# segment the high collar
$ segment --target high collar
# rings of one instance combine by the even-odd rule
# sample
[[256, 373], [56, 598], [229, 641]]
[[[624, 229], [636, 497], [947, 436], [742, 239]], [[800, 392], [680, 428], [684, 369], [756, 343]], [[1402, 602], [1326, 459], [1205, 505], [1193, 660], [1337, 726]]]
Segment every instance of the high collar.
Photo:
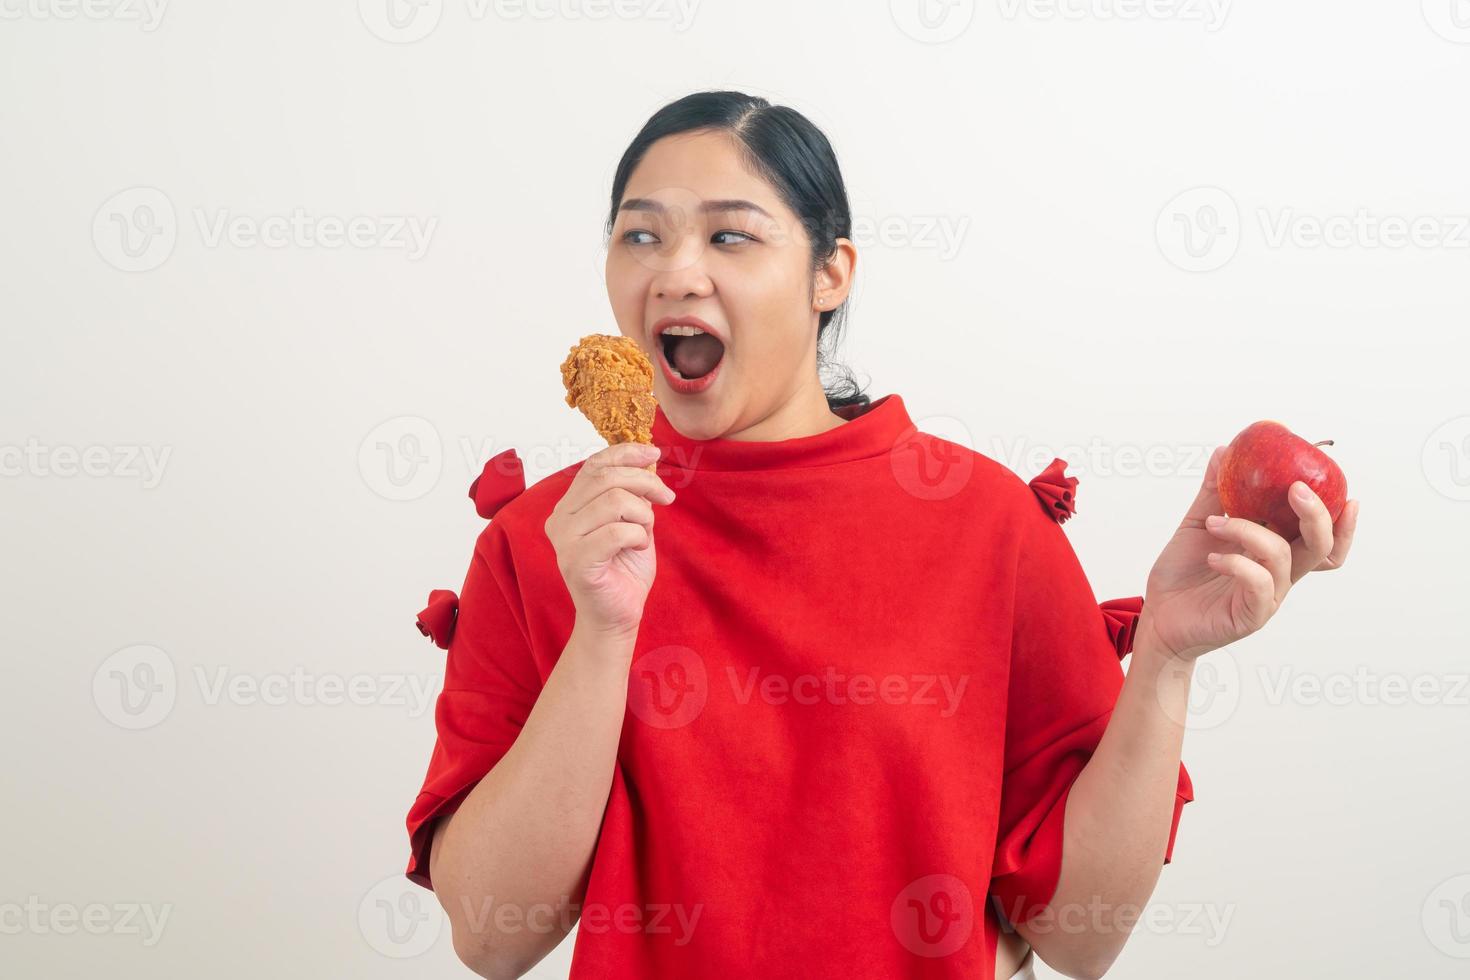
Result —
[[899, 394], [888, 394], [866, 405], [838, 408], [835, 413], [850, 420], [831, 429], [811, 435], [776, 441], [751, 441], [720, 438], [701, 440], [686, 437], [675, 429], [660, 407], [656, 408], [651, 434], [653, 443], [663, 450], [658, 466], [715, 471], [755, 470], [823, 466], [855, 460], [882, 456], [890, 452], [903, 436], [915, 429]]

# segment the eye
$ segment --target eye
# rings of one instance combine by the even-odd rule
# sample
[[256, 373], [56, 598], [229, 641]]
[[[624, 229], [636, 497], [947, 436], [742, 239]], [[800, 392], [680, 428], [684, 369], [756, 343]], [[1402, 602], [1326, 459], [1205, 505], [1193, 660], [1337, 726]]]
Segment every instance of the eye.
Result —
[[[718, 239], [722, 236], [727, 235], [732, 235], [737, 236], [747, 242], [754, 242], [756, 239], [746, 233], [732, 230], [723, 230], [713, 234], [712, 239]], [[737, 242], [716, 242], [720, 244], [740, 244]]]
[[622, 240], [627, 243], [632, 245], [645, 244], [651, 244], [648, 242], [632, 241], [629, 237], [637, 235], [647, 235], [654, 237], [652, 232], [642, 229], [633, 229], [623, 233]]

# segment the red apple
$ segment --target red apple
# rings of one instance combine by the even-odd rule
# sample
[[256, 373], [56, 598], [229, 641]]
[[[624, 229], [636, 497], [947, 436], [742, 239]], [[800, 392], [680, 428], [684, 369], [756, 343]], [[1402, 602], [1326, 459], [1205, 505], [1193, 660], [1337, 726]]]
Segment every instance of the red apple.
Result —
[[1299, 537], [1299, 519], [1288, 498], [1289, 487], [1297, 480], [1304, 481], [1322, 500], [1334, 522], [1341, 514], [1347, 499], [1346, 479], [1338, 465], [1318, 447], [1333, 444], [1331, 439], [1311, 444], [1275, 420], [1263, 420], [1252, 424], [1238, 434], [1226, 448], [1220, 465], [1218, 491], [1223, 509], [1228, 516], [1245, 518], [1264, 525], [1288, 541]]

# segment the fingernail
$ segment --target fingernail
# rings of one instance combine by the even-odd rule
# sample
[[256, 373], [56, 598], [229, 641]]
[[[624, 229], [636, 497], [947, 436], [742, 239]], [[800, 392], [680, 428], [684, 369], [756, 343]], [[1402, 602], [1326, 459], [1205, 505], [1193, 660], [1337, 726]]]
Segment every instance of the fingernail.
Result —
[[1206, 526], [1213, 528], [1222, 526], [1227, 522], [1227, 518], [1222, 515], [1209, 515], [1206, 519]]
[[1308, 486], [1302, 481], [1296, 481], [1292, 487], [1292, 494], [1299, 500], [1304, 502], [1310, 500], [1311, 496], [1311, 492]]

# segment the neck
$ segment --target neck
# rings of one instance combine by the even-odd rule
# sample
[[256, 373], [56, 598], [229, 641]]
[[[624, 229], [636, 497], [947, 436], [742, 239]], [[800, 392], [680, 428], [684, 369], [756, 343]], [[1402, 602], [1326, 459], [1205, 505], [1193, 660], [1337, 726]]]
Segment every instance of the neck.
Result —
[[833, 413], [828, 405], [825, 393], [820, 385], [806, 386], [758, 422], [744, 429], [727, 433], [723, 438], [739, 441], [778, 441], [819, 434], [846, 423], [847, 420]]

